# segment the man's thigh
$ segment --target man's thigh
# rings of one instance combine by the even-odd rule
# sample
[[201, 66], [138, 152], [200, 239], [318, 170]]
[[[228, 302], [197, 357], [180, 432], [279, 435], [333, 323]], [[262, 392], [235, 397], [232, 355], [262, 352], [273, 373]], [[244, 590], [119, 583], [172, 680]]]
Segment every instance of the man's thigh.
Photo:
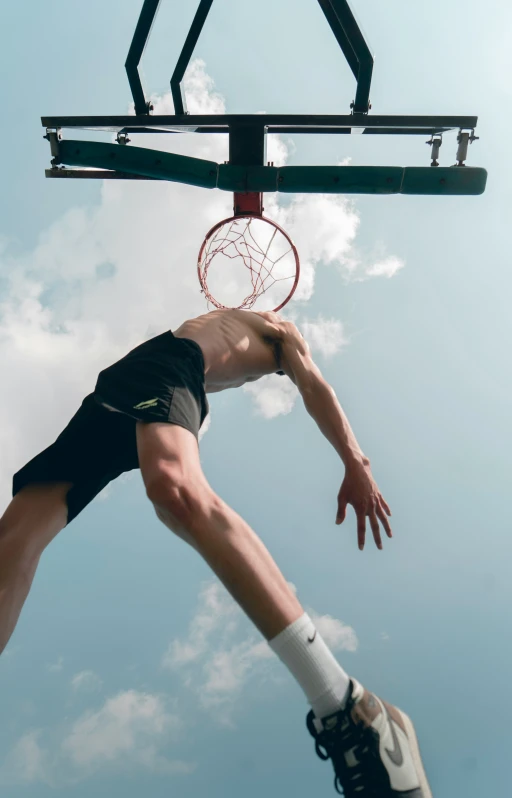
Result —
[[135, 433], [135, 420], [121, 414], [112, 412], [98, 405], [91, 394], [85, 399], [80, 408], [54, 443], [34, 458], [15, 474], [13, 480], [13, 496], [29, 486], [60, 483], [72, 483], [66, 495], [68, 514], [67, 523], [74, 519], [108, 483], [124, 472], [138, 467]]
[[153, 423], [147, 424], [139, 422], [136, 430], [139, 465], [148, 497], [152, 502], [159, 518], [177, 534], [193, 546], [193, 530], [198, 523], [201, 527], [202, 520], [218, 500], [209, 484], [202, 470], [199, 455], [198, 441], [192, 432], [178, 425], [162, 423]]
[[179, 425], [166, 423], [151, 423], [137, 422], [136, 435], [138, 458], [142, 476], [147, 492], [151, 493], [152, 488], [168, 479], [169, 484], [189, 482], [206, 482], [200, 463], [198, 442], [194, 434], [189, 430]]

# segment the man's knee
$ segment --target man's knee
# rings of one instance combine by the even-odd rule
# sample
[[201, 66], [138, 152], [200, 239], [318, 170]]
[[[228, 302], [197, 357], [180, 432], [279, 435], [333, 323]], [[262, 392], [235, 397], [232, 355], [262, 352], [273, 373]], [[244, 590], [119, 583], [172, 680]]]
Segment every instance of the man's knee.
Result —
[[177, 470], [164, 466], [160, 467], [146, 488], [146, 494], [154, 506], [158, 518], [175, 532], [190, 542], [189, 538], [194, 538], [206, 525], [209, 517], [219, 509], [222, 503], [213, 491], [202, 474], [198, 475], [194, 478], [187, 478]]

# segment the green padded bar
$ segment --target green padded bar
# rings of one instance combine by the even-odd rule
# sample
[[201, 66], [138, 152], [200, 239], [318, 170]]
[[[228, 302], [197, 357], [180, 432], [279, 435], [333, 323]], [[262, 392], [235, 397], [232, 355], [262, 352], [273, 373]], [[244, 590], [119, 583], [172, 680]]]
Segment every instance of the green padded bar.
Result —
[[124, 145], [82, 141], [64, 140], [59, 142], [59, 154], [58, 161], [66, 165], [102, 168], [206, 188], [215, 188], [217, 184], [218, 170], [218, 163], [181, 155]]
[[347, 194], [392, 194], [400, 192], [403, 176], [403, 167], [347, 166], [330, 167], [326, 166], [290, 166], [279, 169], [279, 173], [277, 191], [291, 193], [324, 193]]
[[274, 192], [278, 190], [278, 178], [279, 170], [277, 167], [261, 166], [251, 166], [247, 167], [224, 164], [219, 166], [217, 187], [223, 190], [235, 192]]
[[358, 166], [320, 167], [308, 166], [286, 167], [250, 167], [232, 166], [228, 164], [219, 167], [218, 189], [236, 192], [259, 191], [263, 192], [306, 193], [363, 194], [453, 195], [477, 195], [484, 193], [487, 176], [486, 169], [467, 167], [390, 167]]
[[405, 167], [401, 193], [411, 195], [480, 195], [486, 190], [487, 172], [484, 168], [470, 167], [455, 167]]
[[208, 188], [217, 188], [232, 192], [262, 192], [362, 194], [453, 195], [478, 195], [484, 193], [487, 177], [486, 169], [471, 167], [445, 167], [303, 166], [284, 167], [219, 165], [213, 162], [176, 154], [124, 145], [82, 141], [64, 140], [59, 142], [59, 156], [56, 162], [71, 166], [93, 167]]

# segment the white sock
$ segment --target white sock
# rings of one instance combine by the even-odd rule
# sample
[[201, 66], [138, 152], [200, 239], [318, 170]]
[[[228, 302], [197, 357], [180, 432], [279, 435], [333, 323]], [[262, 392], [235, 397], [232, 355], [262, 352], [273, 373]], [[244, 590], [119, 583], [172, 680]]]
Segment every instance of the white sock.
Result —
[[323, 718], [343, 708], [350, 685], [350, 678], [341, 667], [321, 637], [307, 613], [303, 615], [269, 642], [271, 648], [288, 668], [303, 690], [317, 718]]

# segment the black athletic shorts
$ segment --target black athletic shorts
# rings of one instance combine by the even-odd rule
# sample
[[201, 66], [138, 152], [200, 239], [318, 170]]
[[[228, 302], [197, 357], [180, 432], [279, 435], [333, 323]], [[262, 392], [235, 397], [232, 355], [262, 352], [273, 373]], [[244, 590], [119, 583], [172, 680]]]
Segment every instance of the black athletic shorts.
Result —
[[106, 485], [123, 473], [139, 467], [136, 440], [136, 422], [162, 422], [181, 426], [191, 431], [197, 438], [201, 426], [209, 411], [204, 384], [204, 360], [200, 345], [189, 339], [177, 338], [169, 331], [140, 345], [120, 360], [99, 374], [94, 392], [86, 397], [78, 411], [56, 441], [27, 464], [13, 476], [13, 496], [28, 484], [62, 482], [74, 483], [67, 496], [68, 525]]

